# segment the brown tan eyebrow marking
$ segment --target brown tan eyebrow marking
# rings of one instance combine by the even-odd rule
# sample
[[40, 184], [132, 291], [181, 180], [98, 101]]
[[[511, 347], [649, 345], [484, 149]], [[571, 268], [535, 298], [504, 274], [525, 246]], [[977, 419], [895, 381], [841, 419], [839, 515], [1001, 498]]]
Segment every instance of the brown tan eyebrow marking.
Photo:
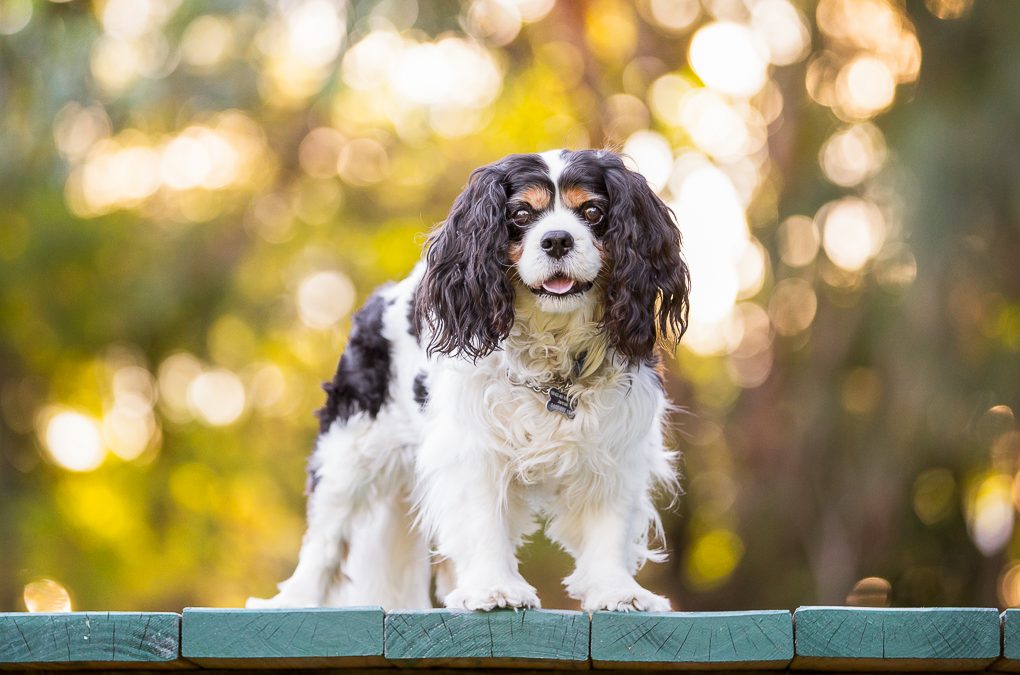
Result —
[[578, 208], [585, 203], [589, 201], [597, 198], [597, 195], [581, 187], [573, 186], [564, 189], [561, 193], [563, 203], [569, 208], [574, 209]]
[[538, 211], [544, 210], [548, 208], [550, 204], [552, 196], [550, 192], [547, 188], [536, 185], [531, 185], [517, 193], [513, 198], [526, 202], [533, 210]]

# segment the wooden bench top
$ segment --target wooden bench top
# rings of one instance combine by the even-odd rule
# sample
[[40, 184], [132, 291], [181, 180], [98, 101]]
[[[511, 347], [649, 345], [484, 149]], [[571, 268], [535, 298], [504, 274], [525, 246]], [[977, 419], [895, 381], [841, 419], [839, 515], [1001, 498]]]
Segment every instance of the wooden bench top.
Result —
[[53, 614], [0, 613], [0, 670], [239, 670], [320, 670], [441, 669], [449, 671], [574, 670], [734, 671], [945, 672], [1020, 671], [1020, 609], [1001, 612], [993, 608], [882, 609], [838, 607], [802, 607], [791, 613], [785, 610], [722, 612], [619, 613], [546, 610], [501, 610], [487, 613], [440, 610], [383, 612], [379, 607], [360, 608], [273, 610], [186, 608], [182, 613], [78, 612]]

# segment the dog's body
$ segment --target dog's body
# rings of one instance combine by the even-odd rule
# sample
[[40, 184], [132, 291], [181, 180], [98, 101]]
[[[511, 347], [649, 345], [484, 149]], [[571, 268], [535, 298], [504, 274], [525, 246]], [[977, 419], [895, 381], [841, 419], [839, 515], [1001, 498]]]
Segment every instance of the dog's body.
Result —
[[518, 572], [515, 550], [544, 517], [547, 535], [576, 558], [577, 567], [564, 584], [585, 609], [666, 610], [669, 601], [640, 587], [632, 577], [644, 561], [662, 556], [649, 548], [648, 535], [661, 529], [651, 496], [656, 485], [674, 485], [673, 454], [663, 447], [662, 426], [668, 408], [654, 354], [657, 329], [683, 331], [687, 305], [687, 272], [679, 251], [679, 235], [668, 211], [640, 179], [608, 152], [558, 152], [511, 157], [476, 172], [445, 223], [432, 237], [427, 258], [405, 281], [379, 289], [355, 318], [352, 334], [320, 415], [321, 431], [309, 468], [309, 524], [295, 572], [271, 601], [250, 600], [249, 606], [381, 605], [390, 608], [430, 607], [430, 549], [442, 556], [436, 591], [449, 608], [539, 607], [535, 591]]

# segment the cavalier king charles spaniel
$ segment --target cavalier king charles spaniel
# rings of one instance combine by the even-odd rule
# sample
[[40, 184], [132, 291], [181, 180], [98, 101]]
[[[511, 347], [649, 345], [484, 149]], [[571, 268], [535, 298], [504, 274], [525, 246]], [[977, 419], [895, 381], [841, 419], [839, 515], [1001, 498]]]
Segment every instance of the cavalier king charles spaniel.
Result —
[[674, 453], [664, 447], [662, 429], [668, 410], [656, 347], [661, 338], [673, 346], [686, 329], [690, 283], [675, 218], [642, 177], [611, 152], [585, 150], [512, 155], [475, 171], [446, 219], [429, 238], [425, 258], [406, 280], [379, 288], [355, 316], [349, 340], [319, 413], [320, 431], [309, 464], [307, 528], [294, 573], [271, 599], [250, 598], [248, 607], [379, 605], [389, 608], [430, 608], [431, 556], [437, 554], [436, 593], [446, 607], [476, 610], [541, 606], [535, 590], [520, 574], [515, 551], [542, 520], [548, 536], [572, 555], [577, 564], [563, 584], [584, 610], [669, 611], [668, 600], [641, 587], [633, 577], [646, 560], [661, 561], [661, 523], [652, 500], [656, 487], [675, 488]]

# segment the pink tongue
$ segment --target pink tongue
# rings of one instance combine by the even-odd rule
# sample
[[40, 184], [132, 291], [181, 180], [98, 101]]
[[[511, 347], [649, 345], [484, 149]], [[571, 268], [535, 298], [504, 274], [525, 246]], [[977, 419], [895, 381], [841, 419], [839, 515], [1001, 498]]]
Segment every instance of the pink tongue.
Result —
[[574, 287], [574, 281], [571, 279], [563, 277], [555, 277], [544, 282], [542, 287], [547, 292], [555, 294], [563, 294], [568, 292]]

